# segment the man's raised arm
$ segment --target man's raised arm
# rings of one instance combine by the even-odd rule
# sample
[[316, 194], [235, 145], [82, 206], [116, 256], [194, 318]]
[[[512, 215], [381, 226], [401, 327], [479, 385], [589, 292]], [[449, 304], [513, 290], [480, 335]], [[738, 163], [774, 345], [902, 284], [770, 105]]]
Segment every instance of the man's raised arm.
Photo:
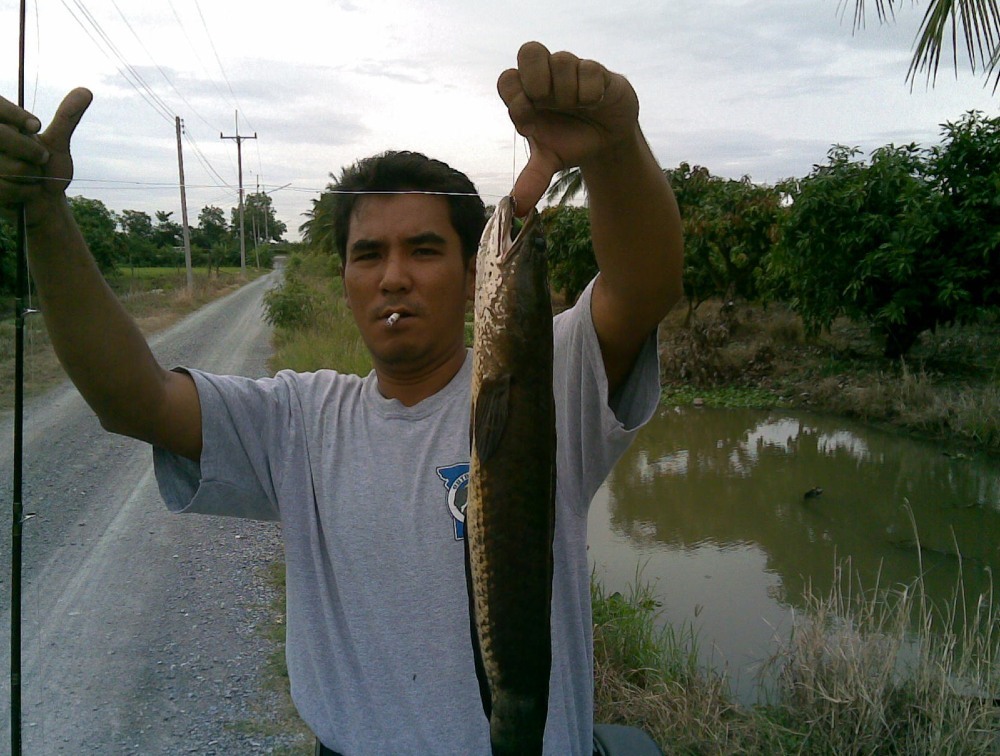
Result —
[[638, 127], [638, 99], [629, 81], [600, 64], [565, 52], [551, 53], [538, 42], [528, 42], [518, 52], [518, 67], [502, 73], [497, 88], [519, 133], [528, 139], [532, 154], [514, 186], [514, 196], [522, 213], [539, 201], [556, 170], [580, 166], [588, 190], [592, 239], [600, 273], [593, 292], [592, 312], [612, 394], [628, 375], [645, 340], [682, 295], [683, 242], [680, 218], [674, 194]]
[[69, 140], [93, 97], [87, 89], [75, 89], [66, 96], [44, 133], [37, 118], [0, 97], [0, 212], [13, 219], [23, 204], [26, 216], [30, 270], [38, 292], [41, 308], [53, 346], [66, 372], [107, 430], [145, 440], [197, 461], [201, 451], [201, 410], [193, 380], [187, 375], [164, 370], [154, 358], [142, 334], [106, 284], [74, 220], [65, 193], [74, 175]]

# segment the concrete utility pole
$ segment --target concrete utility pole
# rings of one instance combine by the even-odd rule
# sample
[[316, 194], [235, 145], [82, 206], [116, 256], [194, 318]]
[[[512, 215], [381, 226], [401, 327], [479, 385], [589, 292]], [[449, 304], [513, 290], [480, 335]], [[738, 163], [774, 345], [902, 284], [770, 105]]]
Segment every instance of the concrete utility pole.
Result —
[[246, 261], [244, 221], [244, 197], [241, 144], [244, 139], [257, 139], [256, 131], [252, 137], [239, 135], [238, 116], [238, 110], [236, 116], [236, 136], [225, 136], [220, 132], [220, 139], [235, 139], [237, 144], [238, 154], [239, 194], [240, 236], [241, 268], [241, 273], [245, 275]]
[[179, 170], [183, 238], [186, 272], [187, 291], [189, 296], [193, 295], [193, 277], [190, 238], [186, 200], [186, 192], [183, 161], [181, 137], [182, 122], [180, 118], [175, 116]]

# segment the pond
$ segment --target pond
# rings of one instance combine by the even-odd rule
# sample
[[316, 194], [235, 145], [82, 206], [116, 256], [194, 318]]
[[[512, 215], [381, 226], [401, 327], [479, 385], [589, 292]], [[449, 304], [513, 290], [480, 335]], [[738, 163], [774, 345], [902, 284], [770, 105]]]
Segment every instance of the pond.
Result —
[[814, 593], [827, 594], [837, 565], [846, 561], [864, 588], [910, 583], [922, 573], [928, 595], [937, 602], [951, 600], [961, 573], [969, 607], [990, 590], [992, 574], [1000, 565], [1000, 460], [878, 429], [839, 418], [783, 411], [664, 408], [644, 429], [595, 497], [590, 514], [589, 556], [596, 574], [607, 590], [627, 592], [638, 574], [662, 603], [658, 622], [695, 628], [701, 661], [728, 675], [738, 700], [751, 704], [759, 698], [758, 670], [775, 648], [774, 638], [787, 637], [793, 609], [802, 608], [803, 588], [810, 583]]

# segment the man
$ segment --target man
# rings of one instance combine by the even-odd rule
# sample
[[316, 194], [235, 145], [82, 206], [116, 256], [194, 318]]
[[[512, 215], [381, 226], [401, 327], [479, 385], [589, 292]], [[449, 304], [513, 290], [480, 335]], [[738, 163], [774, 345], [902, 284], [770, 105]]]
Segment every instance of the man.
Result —
[[[473, 191], [464, 175], [412, 153], [392, 153], [358, 164], [344, 179], [345, 190], [399, 192], [344, 196], [338, 228], [346, 297], [375, 366], [366, 379], [323, 371], [312, 374], [283, 373], [261, 381], [160, 367], [99, 274], [64, 199], [72, 173], [69, 140], [91, 98], [87, 90], [73, 90], [43, 133], [38, 119], [0, 100], [0, 146], [0, 208], [26, 208], [32, 268], [47, 326], [63, 366], [106, 429], [153, 443], [160, 489], [171, 509], [281, 519], [286, 552], [288, 604], [287, 650], [293, 698], [328, 753], [488, 753], [489, 741], [472, 660], [459, 513], [447, 505], [467, 472], [470, 362], [463, 338], [465, 304], [474, 291], [474, 238], [483, 221], [479, 200], [418, 192]], [[540, 199], [556, 170], [580, 165], [588, 188], [593, 243], [601, 272], [576, 305], [554, 322], [558, 468], [552, 625], [553, 657], [545, 747], [548, 754], [590, 753], [592, 725], [592, 646], [585, 518], [590, 499], [639, 426], [653, 413], [658, 395], [655, 329], [680, 294], [682, 243], [676, 202], [638, 127], [638, 100], [629, 82], [598, 64], [528, 42], [518, 52], [518, 66], [501, 74], [497, 87], [516, 129], [528, 139], [532, 153], [512, 192], [522, 214]], [[401, 171], [383, 183], [380, 171]]]

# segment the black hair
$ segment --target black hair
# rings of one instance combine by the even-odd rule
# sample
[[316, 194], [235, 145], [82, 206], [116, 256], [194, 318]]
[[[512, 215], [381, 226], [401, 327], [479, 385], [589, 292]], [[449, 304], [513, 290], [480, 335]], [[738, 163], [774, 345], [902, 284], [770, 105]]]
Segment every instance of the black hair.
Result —
[[476, 254], [486, 221], [484, 205], [474, 185], [467, 176], [441, 161], [431, 159], [420, 153], [407, 151], [389, 151], [357, 161], [354, 165], [344, 168], [338, 181], [328, 186], [331, 193], [332, 217], [336, 247], [342, 264], [346, 263], [346, 248], [351, 216], [358, 200], [364, 197], [364, 192], [440, 192], [449, 205], [451, 222], [460, 239], [463, 259], [466, 263]]

